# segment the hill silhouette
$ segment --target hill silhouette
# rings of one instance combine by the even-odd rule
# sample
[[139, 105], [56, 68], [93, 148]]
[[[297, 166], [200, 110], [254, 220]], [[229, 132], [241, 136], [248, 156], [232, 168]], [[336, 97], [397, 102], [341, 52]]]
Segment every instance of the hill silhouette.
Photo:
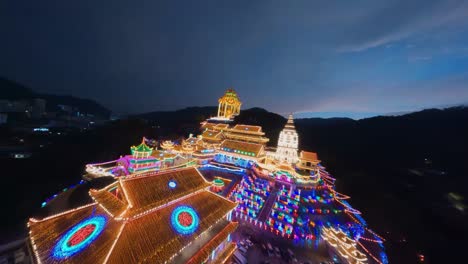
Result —
[[82, 113], [95, 115], [106, 119], [110, 117], [111, 111], [93, 100], [80, 98], [67, 95], [56, 95], [37, 93], [31, 89], [23, 85], [7, 79], [0, 78], [0, 89], [3, 93], [0, 93], [0, 99], [11, 100], [31, 100], [35, 98], [46, 99], [46, 111], [56, 112], [61, 110], [57, 105], [68, 105], [77, 108]]

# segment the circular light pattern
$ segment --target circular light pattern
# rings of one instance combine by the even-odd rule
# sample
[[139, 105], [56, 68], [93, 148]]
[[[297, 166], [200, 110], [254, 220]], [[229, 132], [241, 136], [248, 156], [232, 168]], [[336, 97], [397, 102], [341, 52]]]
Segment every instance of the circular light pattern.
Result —
[[77, 224], [64, 234], [58, 242], [55, 247], [52, 254], [55, 258], [62, 259], [70, 257], [84, 249], [99, 236], [102, 231], [106, 223], [106, 218], [103, 216], [94, 216], [84, 220]]
[[170, 180], [168, 184], [168, 186], [172, 189], [176, 187], [177, 185], [175, 181], [174, 180]]
[[179, 206], [174, 209], [171, 215], [171, 223], [176, 232], [183, 235], [189, 235], [195, 232], [199, 225], [199, 219], [198, 215], [194, 209], [188, 206]]

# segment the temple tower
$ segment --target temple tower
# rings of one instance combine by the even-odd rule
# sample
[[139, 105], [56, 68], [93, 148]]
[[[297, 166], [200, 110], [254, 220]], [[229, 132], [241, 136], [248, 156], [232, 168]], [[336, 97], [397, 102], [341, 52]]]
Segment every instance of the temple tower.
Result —
[[238, 97], [236, 92], [232, 89], [228, 89], [224, 95], [218, 100], [219, 104], [218, 109], [218, 113], [217, 117], [220, 118], [230, 119], [239, 114], [240, 112], [241, 103]]
[[292, 163], [296, 163], [298, 160], [298, 135], [295, 129], [293, 118], [292, 114], [290, 114], [287, 122], [284, 128], [280, 133], [276, 153], [276, 159], [283, 162]]

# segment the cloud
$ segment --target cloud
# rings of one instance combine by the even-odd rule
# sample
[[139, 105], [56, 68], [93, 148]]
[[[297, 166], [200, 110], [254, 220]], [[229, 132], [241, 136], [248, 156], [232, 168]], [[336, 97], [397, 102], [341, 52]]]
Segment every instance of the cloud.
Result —
[[354, 41], [340, 45], [337, 49], [338, 52], [361, 52], [369, 49], [388, 45], [408, 38], [427, 33], [436, 28], [451, 27], [458, 23], [466, 24], [467, 20], [466, 15], [468, 12], [468, 3], [465, 1], [454, 0], [444, 1], [387, 1], [383, 7], [379, 9], [370, 9], [368, 15], [351, 26], [357, 34], [354, 37]]
[[432, 56], [409, 56], [408, 58], [408, 62], [415, 62], [428, 61], [432, 60]]

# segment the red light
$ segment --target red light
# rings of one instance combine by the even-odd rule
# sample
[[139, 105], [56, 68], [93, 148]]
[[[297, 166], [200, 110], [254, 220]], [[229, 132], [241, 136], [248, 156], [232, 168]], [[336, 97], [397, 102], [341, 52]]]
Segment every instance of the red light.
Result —
[[90, 224], [85, 226], [80, 229], [71, 237], [67, 243], [68, 246], [74, 246], [82, 242], [83, 241], [95, 230], [96, 226], [94, 224]]
[[190, 226], [192, 224], [193, 220], [192, 216], [189, 213], [185, 212], [181, 212], [178, 217], [178, 220], [181, 225], [185, 227]]

